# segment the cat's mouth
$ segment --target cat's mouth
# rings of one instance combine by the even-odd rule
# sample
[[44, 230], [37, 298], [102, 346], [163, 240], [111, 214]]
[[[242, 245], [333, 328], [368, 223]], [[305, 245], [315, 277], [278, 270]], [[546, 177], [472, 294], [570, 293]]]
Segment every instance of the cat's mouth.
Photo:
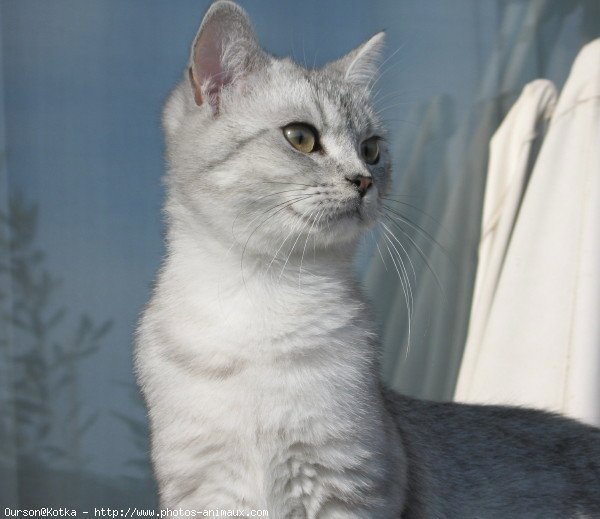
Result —
[[335, 221], [340, 220], [357, 218], [358, 220], [362, 220], [362, 216], [360, 210], [360, 206], [344, 209], [340, 211], [339, 210], [331, 213], [330, 218], [331, 221]]
[[338, 204], [332, 204], [332, 206], [328, 208], [317, 209], [311, 213], [301, 212], [292, 206], [288, 206], [288, 209], [292, 212], [299, 218], [314, 225], [316, 227], [325, 226], [329, 226], [333, 223], [340, 222], [344, 220], [350, 220], [355, 219], [362, 221], [364, 216], [361, 214], [361, 210], [360, 204], [346, 204], [345, 206], [341, 206]]

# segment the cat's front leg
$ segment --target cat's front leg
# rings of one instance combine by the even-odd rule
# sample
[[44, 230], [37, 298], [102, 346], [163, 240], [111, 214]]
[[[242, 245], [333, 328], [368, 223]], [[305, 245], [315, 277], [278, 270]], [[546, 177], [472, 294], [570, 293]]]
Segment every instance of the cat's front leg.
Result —
[[201, 443], [202, 447], [194, 446], [196, 442], [188, 442], [185, 449], [179, 450], [171, 443], [167, 449], [155, 453], [155, 468], [157, 475], [161, 508], [191, 510], [196, 510], [195, 516], [205, 516], [215, 510], [226, 511], [229, 515], [222, 512], [212, 512], [222, 514], [217, 516], [246, 516], [250, 510], [267, 510], [267, 503], [261, 483], [261, 479], [251, 462], [236, 454], [240, 450], [232, 447], [228, 449], [204, 439]]
[[161, 510], [183, 510], [185, 515], [206, 516], [223, 516], [244, 517], [253, 512], [261, 511], [263, 516], [267, 516], [266, 506], [258, 499], [240, 495], [239, 489], [235, 490], [235, 481], [225, 486], [204, 484], [192, 491], [188, 490], [185, 496], [181, 497], [181, 489], [177, 492], [171, 492], [168, 488], [164, 489], [161, 498]]

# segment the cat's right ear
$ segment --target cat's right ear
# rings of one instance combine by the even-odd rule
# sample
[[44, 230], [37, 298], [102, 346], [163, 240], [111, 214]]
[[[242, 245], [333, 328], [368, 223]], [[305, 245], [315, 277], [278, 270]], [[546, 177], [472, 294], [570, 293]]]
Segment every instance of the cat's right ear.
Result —
[[209, 103], [215, 112], [218, 112], [222, 91], [228, 86], [235, 83], [267, 60], [266, 55], [260, 48], [251, 24], [245, 11], [231, 0], [218, 0], [211, 5], [202, 22], [192, 45], [189, 69], [189, 77], [196, 104], [200, 106], [205, 103]]

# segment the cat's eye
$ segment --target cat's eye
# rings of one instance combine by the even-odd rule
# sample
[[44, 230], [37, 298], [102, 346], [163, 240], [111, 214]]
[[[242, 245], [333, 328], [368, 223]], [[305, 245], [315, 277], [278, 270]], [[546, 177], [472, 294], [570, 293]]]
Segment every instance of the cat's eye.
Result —
[[367, 164], [371, 165], [376, 164], [379, 160], [380, 153], [379, 146], [379, 137], [372, 137], [367, 139], [361, 143], [361, 155], [363, 159]]
[[283, 127], [283, 132], [285, 137], [292, 146], [303, 153], [310, 153], [314, 151], [318, 151], [320, 149], [317, 131], [310, 125], [303, 123], [293, 123]]

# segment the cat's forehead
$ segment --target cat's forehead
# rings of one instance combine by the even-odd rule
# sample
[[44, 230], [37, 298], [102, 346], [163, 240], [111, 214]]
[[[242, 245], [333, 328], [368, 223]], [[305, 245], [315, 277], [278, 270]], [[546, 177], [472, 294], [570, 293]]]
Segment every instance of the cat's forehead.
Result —
[[317, 102], [323, 111], [324, 122], [325, 126], [344, 126], [356, 133], [368, 132], [374, 129], [378, 124], [368, 96], [365, 90], [359, 88], [345, 80], [341, 74], [334, 73], [326, 69], [309, 72], [309, 82], [316, 95]]
[[277, 63], [274, 69], [272, 85], [288, 98], [291, 107], [310, 113], [313, 119], [312, 123], [317, 122], [323, 131], [330, 131], [334, 132], [347, 131], [359, 135], [379, 130], [379, 122], [369, 100], [368, 92], [345, 80], [342, 74], [327, 67], [320, 69], [308, 70], [288, 60]]

